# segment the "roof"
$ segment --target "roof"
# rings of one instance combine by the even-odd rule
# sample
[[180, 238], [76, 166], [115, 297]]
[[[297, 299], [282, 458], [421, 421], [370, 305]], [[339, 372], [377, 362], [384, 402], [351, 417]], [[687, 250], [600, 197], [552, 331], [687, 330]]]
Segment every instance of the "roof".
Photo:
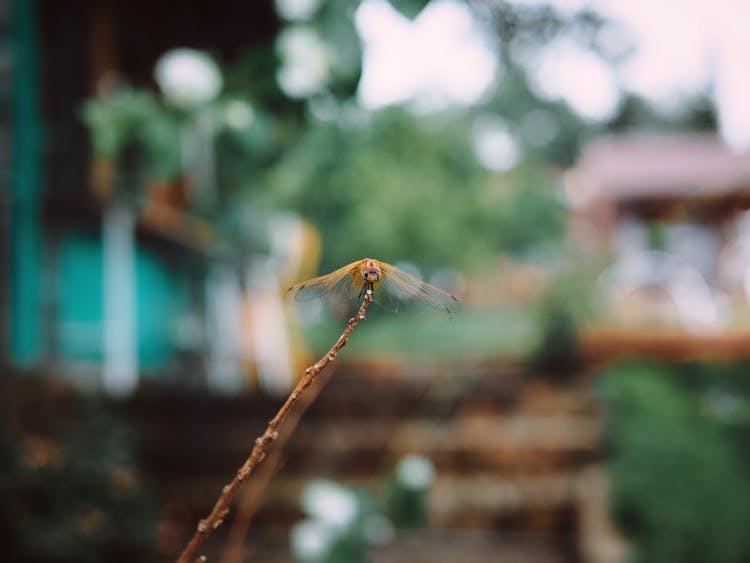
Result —
[[750, 153], [735, 153], [714, 134], [693, 133], [689, 134], [656, 135], [636, 134], [603, 137], [586, 147], [573, 172], [577, 178], [584, 179], [589, 186], [594, 185], [597, 198], [618, 200], [708, 197], [727, 195], [736, 192], [750, 192]]

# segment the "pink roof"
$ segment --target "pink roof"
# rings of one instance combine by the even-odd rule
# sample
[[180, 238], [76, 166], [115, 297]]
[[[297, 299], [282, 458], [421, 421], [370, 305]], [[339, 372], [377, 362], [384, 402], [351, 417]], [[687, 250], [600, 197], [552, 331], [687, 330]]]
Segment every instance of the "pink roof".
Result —
[[719, 195], [740, 191], [750, 191], [750, 153], [739, 154], [731, 151], [716, 135], [695, 133], [668, 135], [627, 135], [603, 137], [586, 147], [575, 169], [600, 185], [599, 195], [606, 199], [683, 198]]

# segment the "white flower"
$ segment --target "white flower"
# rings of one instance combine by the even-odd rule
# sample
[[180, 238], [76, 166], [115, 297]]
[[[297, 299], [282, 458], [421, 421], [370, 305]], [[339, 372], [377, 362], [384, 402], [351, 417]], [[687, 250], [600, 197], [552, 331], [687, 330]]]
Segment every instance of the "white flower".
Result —
[[310, 562], [321, 561], [328, 551], [335, 538], [335, 533], [327, 526], [323, 523], [315, 520], [304, 520], [293, 527], [290, 534], [290, 546], [296, 560], [304, 562]]
[[307, 486], [302, 495], [302, 504], [307, 514], [334, 528], [344, 528], [354, 522], [358, 511], [358, 502], [354, 493], [330, 481], [324, 480], [318, 480]]
[[234, 129], [240, 130], [248, 128], [252, 123], [254, 121], [255, 115], [253, 108], [249, 103], [243, 100], [232, 100], [225, 105], [224, 112], [224, 118], [227, 125]]
[[275, 5], [277, 13], [283, 18], [289, 20], [301, 21], [308, 20], [313, 16], [321, 4], [321, 0], [275, 0]]
[[185, 106], [199, 105], [215, 99], [224, 84], [220, 69], [214, 60], [207, 54], [201, 51], [187, 48], [178, 48], [169, 51], [162, 55], [157, 62], [155, 69], [155, 78], [166, 99], [175, 104]]
[[401, 460], [397, 466], [396, 471], [396, 477], [404, 486], [414, 489], [426, 489], [433, 482], [435, 474], [435, 470], [431, 461], [426, 457], [415, 455], [408, 455]]
[[304, 98], [321, 91], [328, 81], [331, 58], [328, 48], [315, 30], [306, 26], [292, 26], [283, 31], [279, 36], [276, 46], [282, 60], [282, 65], [277, 74], [277, 81], [284, 92], [291, 97]]
[[519, 159], [519, 148], [502, 118], [488, 114], [478, 116], [473, 125], [473, 146], [476, 157], [482, 166], [490, 170], [498, 172], [507, 170], [513, 167]]
[[377, 515], [369, 517], [364, 524], [363, 533], [368, 542], [375, 545], [385, 545], [394, 539], [395, 535], [395, 531], [391, 521], [381, 515]]

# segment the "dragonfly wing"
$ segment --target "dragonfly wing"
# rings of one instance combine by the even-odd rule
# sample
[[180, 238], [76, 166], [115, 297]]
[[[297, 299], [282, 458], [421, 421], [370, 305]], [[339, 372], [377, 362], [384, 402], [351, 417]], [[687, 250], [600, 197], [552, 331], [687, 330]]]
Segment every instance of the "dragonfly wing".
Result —
[[287, 294], [294, 297], [298, 301], [308, 301], [323, 298], [342, 298], [348, 300], [355, 299], [358, 295], [361, 289], [359, 285], [355, 283], [355, 277], [359, 265], [359, 261], [338, 269], [329, 274], [301, 282], [289, 288]]
[[457, 299], [450, 294], [417, 278], [394, 266], [380, 262], [383, 273], [383, 280], [375, 289], [375, 301], [380, 303], [383, 307], [396, 312], [411, 311], [440, 310], [450, 314], [458, 311], [460, 307]]

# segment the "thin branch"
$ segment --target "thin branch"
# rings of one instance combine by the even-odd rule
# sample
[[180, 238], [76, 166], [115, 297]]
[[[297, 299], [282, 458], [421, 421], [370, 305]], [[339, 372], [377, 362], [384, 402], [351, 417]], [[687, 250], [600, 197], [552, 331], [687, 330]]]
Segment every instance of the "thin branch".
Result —
[[319, 360], [314, 364], [306, 369], [303, 376], [273, 419], [269, 422], [265, 431], [260, 437], [255, 440], [253, 449], [230, 483], [224, 486], [220, 495], [210, 514], [205, 518], [199, 521], [195, 533], [175, 563], [187, 563], [192, 561], [196, 552], [206, 538], [217, 528], [221, 525], [229, 512], [231, 503], [241, 484], [264, 459], [269, 446], [278, 436], [278, 429], [302, 392], [314, 382], [317, 376], [326, 366], [330, 361], [334, 360], [339, 351], [347, 342], [353, 331], [360, 322], [365, 319], [366, 311], [372, 300], [372, 289], [368, 288], [365, 294], [363, 302], [356, 315], [349, 320], [348, 325], [333, 347]]
[[318, 378], [318, 384], [312, 387], [298, 399], [296, 406], [289, 414], [285, 422], [285, 432], [279, 435], [276, 447], [270, 451], [262, 466], [258, 468], [253, 479], [249, 481], [241, 493], [235, 516], [232, 521], [220, 560], [221, 563], [241, 563], [245, 558], [247, 535], [251, 526], [252, 520], [259, 508], [264, 493], [282, 462], [282, 453], [284, 445], [292, 435], [303, 415], [316, 399], [332, 372], [325, 373], [321, 372]]

